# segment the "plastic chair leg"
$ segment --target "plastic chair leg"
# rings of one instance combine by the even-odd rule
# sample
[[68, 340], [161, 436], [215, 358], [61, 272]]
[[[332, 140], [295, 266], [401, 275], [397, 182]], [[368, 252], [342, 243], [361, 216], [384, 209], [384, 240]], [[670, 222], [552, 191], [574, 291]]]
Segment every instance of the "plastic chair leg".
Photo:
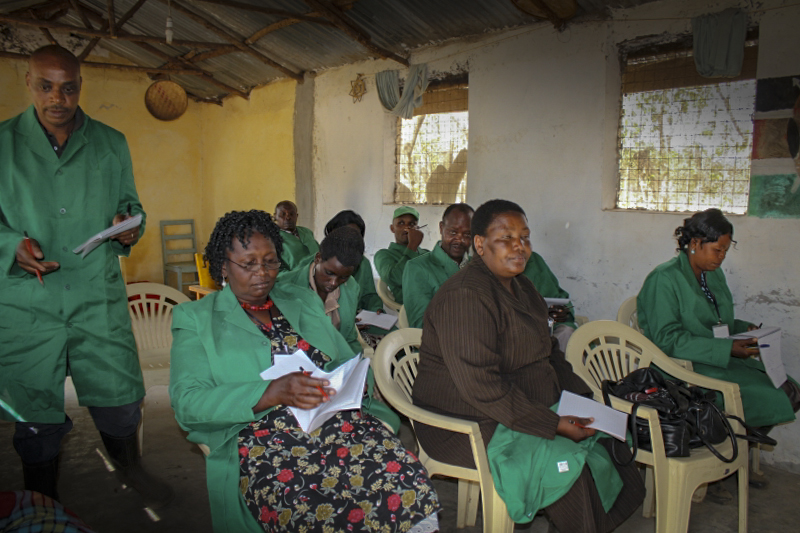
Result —
[[686, 533], [688, 529], [689, 519], [691, 508], [691, 499], [696, 487], [687, 485], [688, 480], [678, 479], [673, 476], [673, 486], [658, 496], [667, 500], [665, 509], [659, 509], [656, 518], [657, 524], [656, 533]]
[[462, 528], [466, 526], [474, 526], [477, 518], [477, 511], [480, 492], [480, 486], [478, 482], [464, 479], [458, 479], [457, 523], [457, 528]]
[[760, 460], [761, 444], [757, 444], [749, 449], [750, 457], [750, 468], [752, 472], [759, 475], [764, 475], [760, 468]]
[[514, 523], [509, 516], [505, 504], [496, 491], [492, 490], [490, 495], [484, 494], [484, 498], [491, 501], [490, 509], [488, 511], [484, 505], [484, 533], [513, 533], [514, 527]]
[[656, 505], [655, 494], [654, 472], [652, 466], [648, 465], [645, 468], [645, 487], [646, 493], [643, 505], [643, 517], [648, 518], [652, 518], [655, 513], [655, 503]]
[[747, 533], [748, 521], [749, 476], [749, 473], [746, 465], [738, 470], [738, 482], [739, 496], [738, 500], [739, 512], [739, 533]]

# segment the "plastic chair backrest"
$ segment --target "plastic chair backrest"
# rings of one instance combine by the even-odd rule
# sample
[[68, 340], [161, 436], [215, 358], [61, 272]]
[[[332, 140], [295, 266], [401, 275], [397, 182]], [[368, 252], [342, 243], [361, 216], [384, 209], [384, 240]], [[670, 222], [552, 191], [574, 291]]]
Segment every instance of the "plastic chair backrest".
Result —
[[162, 260], [165, 265], [170, 263], [192, 261], [194, 260], [194, 255], [197, 251], [194, 222], [193, 218], [183, 220], [164, 220], [160, 221], [160, 225], [162, 249]]
[[171, 328], [172, 310], [175, 305], [190, 301], [187, 296], [171, 287], [156, 283], [134, 283], [126, 286], [128, 301], [128, 307], [134, 335], [139, 352], [170, 347], [172, 340]]
[[397, 302], [396, 302], [392, 293], [388, 286], [382, 279], [378, 279], [376, 285], [376, 290], [379, 296], [387, 307], [397, 312], [399, 312], [401, 305]]
[[459, 506], [457, 522], [459, 527], [474, 525], [479, 494], [483, 492], [482, 502], [485, 532], [512, 533], [514, 525], [507, 513], [505, 505], [495, 490], [484, 443], [477, 422], [433, 413], [413, 404], [412, 395], [419, 359], [418, 349], [421, 343], [422, 330], [415, 328], [403, 328], [390, 333], [382, 339], [376, 350], [372, 363], [376, 384], [383, 397], [391, 406], [411, 420], [412, 426], [417, 422], [468, 435], [476, 468], [466, 468], [441, 462], [429, 457], [423, 448], [419, 445], [419, 457], [430, 476], [441, 475], [459, 478], [459, 494], [465, 494], [463, 504]]
[[634, 329], [639, 332], [642, 332], [638, 325], [637, 304], [637, 296], [633, 296], [628, 298], [623, 302], [618, 311], [616, 320], [621, 323], [626, 325]]
[[201, 253], [195, 253], [194, 257], [197, 268], [199, 285], [203, 287], [219, 290], [220, 288], [213, 279], [209, 273], [207, 261], [206, 261]]
[[402, 305], [399, 310], [398, 317], [397, 328], [408, 328], [410, 327], [406, 311], [404, 305]]

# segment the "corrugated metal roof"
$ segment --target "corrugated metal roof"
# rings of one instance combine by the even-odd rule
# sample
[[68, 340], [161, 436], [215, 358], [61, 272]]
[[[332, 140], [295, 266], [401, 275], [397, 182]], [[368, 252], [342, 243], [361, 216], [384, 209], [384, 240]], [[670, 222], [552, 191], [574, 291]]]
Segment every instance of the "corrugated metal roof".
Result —
[[[206, 25], [211, 24], [241, 44], [269, 26], [287, 20], [285, 15], [267, 13], [196, 0], [178, 0], [172, 4], [171, 13], [175, 42], [169, 46], [163, 41], [168, 11], [166, 0], [147, 0], [121, 30], [136, 35], [145, 35], [163, 39], [160, 43], [141, 44], [124, 39], [102, 39], [99, 45], [136, 65], [152, 68], [165, 67], [168, 58], [175, 58], [175, 68], [202, 69], [206, 75], [176, 74], [170, 76], [196, 98], [217, 101], [236, 91], [247, 94], [252, 88], [289, 75], [299, 76], [308, 71], [318, 71], [379, 56], [337, 26], [335, 20], [324, 17], [329, 23], [303, 22], [285, 25], [254, 40], [249, 46], [250, 52], [236, 50], [228, 39]], [[374, 45], [400, 57], [407, 57], [410, 50], [450, 39], [543, 22], [517, 8], [511, 0], [320, 0], [327, 5], [336, 4], [350, 24], [371, 39]], [[302, 0], [238, 0], [238, 3], [298, 14], [314, 12], [313, 2], [307, 4]], [[609, 8], [629, 7], [653, 0], [577, 0], [579, 15], [602, 13]], [[96, 31], [107, 16], [106, 0], [79, 0]], [[26, 8], [44, 5], [36, 0], [0, 0], [0, 13], [7, 14]], [[70, 10], [54, 22], [84, 29], [83, 20], [67, 0], [60, 4]], [[137, 0], [114, 0], [116, 20], [133, 8]], [[221, 46], [235, 51], [209, 58], [203, 55]], [[186, 14], [186, 10], [208, 22], [199, 22]], [[184, 44], [180, 42], [211, 43], [207, 46]], [[200, 60], [191, 60], [188, 56], [200, 55]], [[51, 29], [54, 35], [59, 36], [61, 30]], [[42, 43], [31, 43], [31, 51]], [[0, 27], [11, 24], [0, 22]]]

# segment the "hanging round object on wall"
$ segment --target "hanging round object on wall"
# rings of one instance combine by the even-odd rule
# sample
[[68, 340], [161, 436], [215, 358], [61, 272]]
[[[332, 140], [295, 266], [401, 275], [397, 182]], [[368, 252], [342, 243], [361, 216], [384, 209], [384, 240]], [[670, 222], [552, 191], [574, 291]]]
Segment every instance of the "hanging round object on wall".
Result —
[[167, 80], [159, 80], [150, 85], [145, 94], [145, 105], [149, 112], [156, 118], [163, 121], [170, 121], [179, 118], [186, 110], [188, 106], [188, 99], [185, 91], [181, 86], [174, 82]]

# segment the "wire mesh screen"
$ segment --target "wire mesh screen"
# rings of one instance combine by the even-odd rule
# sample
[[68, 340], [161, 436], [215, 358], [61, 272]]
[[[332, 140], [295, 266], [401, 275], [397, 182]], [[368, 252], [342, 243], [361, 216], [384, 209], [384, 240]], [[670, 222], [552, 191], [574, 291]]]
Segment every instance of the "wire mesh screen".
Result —
[[[674, 212], [695, 211], [716, 207], [730, 213], [743, 214], [747, 211], [749, 188], [756, 82], [752, 79], [726, 80], [722, 83], [706, 79], [696, 86], [697, 77], [690, 51], [663, 56], [646, 58], [628, 63], [623, 78], [623, 92], [619, 131], [619, 188], [616, 207], [626, 209], [641, 209]], [[661, 60], [666, 68], [659, 70], [652, 65]], [[691, 70], [685, 67], [691, 59]], [[655, 83], [662, 87], [651, 90]], [[663, 88], [672, 81], [672, 87]]]
[[427, 114], [413, 117], [412, 119], [398, 119], [397, 149], [396, 154], [397, 164], [394, 199], [394, 203], [445, 204], [464, 202], [466, 198], [467, 171], [468, 121], [468, 110], [459, 112]]

